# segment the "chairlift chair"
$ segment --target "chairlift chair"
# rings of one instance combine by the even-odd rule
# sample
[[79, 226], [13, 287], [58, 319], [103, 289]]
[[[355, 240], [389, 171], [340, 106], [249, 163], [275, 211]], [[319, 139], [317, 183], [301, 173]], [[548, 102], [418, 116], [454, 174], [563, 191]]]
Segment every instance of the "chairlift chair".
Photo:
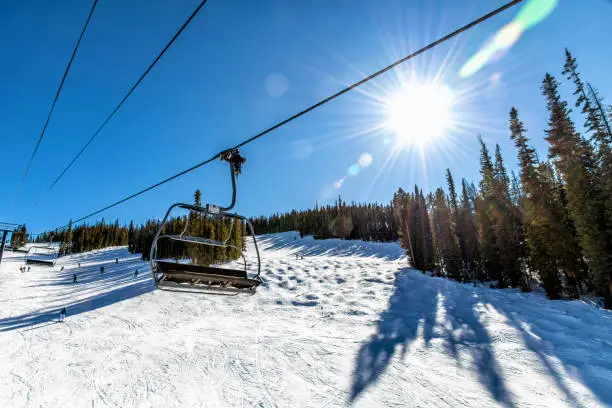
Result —
[[[254, 294], [262, 281], [260, 277], [261, 261], [253, 226], [247, 218], [241, 215], [230, 212], [236, 201], [236, 185], [235, 178], [240, 172], [244, 160], [237, 149], [232, 151], [225, 152], [220, 156], [221, 160], [229, 162], [232, 187], [232, 200], [230, 205], [225, 207], [209, 204], [202, 206], [180, 203], [173, 204], [167, 211], [155, 236], [151, 247], [150, 258], [152, 275], [155, 286], [160, 289], [190, 292], [198, 292], [234, 295], [241, 293]], [[159, 259], [158, 254], [158, 242], [163, 239], [182, 242], [191, 244], [225, 248], [235, 248], [240, 252], [243, 260], [243, 267], [239, 269], [222, 268], [215, 266], [182, 263]], [[164, 228], [168, 222], [171, 212], [177, 208], [190, 211], [214, 219], [227, 219], [231, 220], [230, 231], [224, 240], [216, 240], [187, 234], [189, 217], [181, 234], [163, 234]], [[257, 273], [250, 278], [247, 272], [248, 266], [243, 249], [230, 244], [230, 240], [235, 223], [246, 223], [253, 241], [257, 259]]]
[[31, 245], [28, 249], [25, 256], [25, 264], [35, 264], [45, 266], [53, 267], [57, 260], [59, 253], [59, 248], [53, 245], [53, 237], [51, 237], [50, 242], [46, 245]]

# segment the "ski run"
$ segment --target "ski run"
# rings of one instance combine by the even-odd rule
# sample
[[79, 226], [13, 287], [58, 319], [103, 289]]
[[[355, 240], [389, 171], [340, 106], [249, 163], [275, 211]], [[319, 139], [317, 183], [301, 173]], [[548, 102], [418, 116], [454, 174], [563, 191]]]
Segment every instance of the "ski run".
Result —
[[[497, 290], [435, 278], [409, 268], [399, 244], [335, 240], [318, 241], [292, 233], [261, 236], [263, 284], [254, 296], [220, 296], [162, 291], [153, 289], [149, 265], [123, 248], [110, 248], [60, 258], [54, 267], [34, 266], [22, 273], [23, 254], [6, 252], [0, 270], [0, 407], [460, 407], [612, 407], [612, 314], [583, 301], [550, 301], [540, 292], [525, 294], [512, 290]], [[58, 322], [60, 309], [67, 308], [64, 322]]]

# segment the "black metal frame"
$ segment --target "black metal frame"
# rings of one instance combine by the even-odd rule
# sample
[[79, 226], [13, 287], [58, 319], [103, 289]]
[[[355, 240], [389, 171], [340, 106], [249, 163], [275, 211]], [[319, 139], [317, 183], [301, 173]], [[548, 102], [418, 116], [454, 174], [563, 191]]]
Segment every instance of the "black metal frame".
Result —
[[14, 233], [18, 231], [22, 226], [21, 224], [8, 223], [0, 222], [0, 231], [1, 235], [0, 242], [0, 264], [1, 264], [4, 251], [7, 237], [8, 233]]
[[[202, 292], [224, 294], [232, 294], [245, 293], [254, 294], [257, 286], [262, 282], [260, 277], [261, 271], [261, 259], [253, 226], [246, 217], [229, 211], [234, 207], [236, 200], [236, 175], [240, 173], [240, 167], [244, 160], [237, 151], [227, 152], [222, 155], [221, 159], [229, 162], [232, 187], [232, 200], [229, 206], [224, 207], [208, 204], [204, 207], [183, 203], [175, 203], [168, 209], [154, 238], [151, 248], [150, 254], [151, 272], [155, 286], [160, 289], [190, 292]], [[244, 277], [232, 276], [232, 271], [220, 268], [197, 266], [190, 266], [191, 269], [200, 268], [203, 272], [193, 273], [188, 272], [176, 274], [193, 277], [194, 283], [179, 283], [171, 281], [163, 269], [168, 265], [182, 265], [177, 263], [163, 262], [157, 258], [158, 243], [160, 239], [168, 239], [202, 245], [236, 248], [240, 251], [244, 262]], [[229, 218], [232, 222], [232, 229], [235, 222], [243, 222], [247, 225], [254, 244], [257, 258], [257, 274], [251, 278], [248, 277], [247, 264], [243, 249], [228, 244], [231, 234], [223, 241], [219, 241], [186, 235], [187, 225], [181, 234], [177, 235], [161, 234], [172, 212], [177, 208], [216, 218]]]

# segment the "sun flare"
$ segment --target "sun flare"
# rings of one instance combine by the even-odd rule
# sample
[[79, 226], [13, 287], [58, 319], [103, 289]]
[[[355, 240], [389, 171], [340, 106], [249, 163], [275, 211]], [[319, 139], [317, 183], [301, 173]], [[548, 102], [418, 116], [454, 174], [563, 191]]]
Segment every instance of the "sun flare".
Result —
[[431, 83], [411, 83], [403, 86], [401, 90], [391, 96], [387, 102], [387, 127], [396, 135], [398, 144], [405, 146], [417, 145], [421, 147], [444, 136], [446, 132], [452, 125], [453, 92], [445, 85]]

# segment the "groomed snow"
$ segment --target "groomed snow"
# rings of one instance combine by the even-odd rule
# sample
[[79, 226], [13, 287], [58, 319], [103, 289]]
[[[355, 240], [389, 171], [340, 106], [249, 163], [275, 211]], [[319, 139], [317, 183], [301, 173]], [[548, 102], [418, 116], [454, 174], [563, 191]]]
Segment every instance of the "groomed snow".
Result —
[[[32, 266], [30, 272], [20, 273], [24, 254], [6, 253], [0, 271], [0, 407], [303, 407], [380, 406], [453, 407], [461, 406], [590, 407], [612, 405], [612, 314], [582, 302], [548, 301], [541, 295], [478, 288], [410, 271], [398, 245], [335, 240], [317, 241], [286, 233], [261, 237], [264, 284], [255, 296], [224, 297], [153, 290], [148, 265], [120, 247], [60, 258], [55, 267]], [[65, 323], [56, 322], [60, 308], [68, 308]]]

